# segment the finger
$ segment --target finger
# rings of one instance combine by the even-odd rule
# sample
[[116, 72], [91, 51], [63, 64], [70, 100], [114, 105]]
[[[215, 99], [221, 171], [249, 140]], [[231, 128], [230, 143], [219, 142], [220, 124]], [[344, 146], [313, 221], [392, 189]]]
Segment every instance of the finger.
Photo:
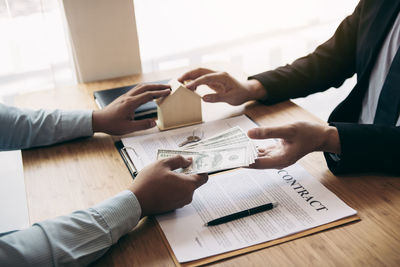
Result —
[[202, 68], [199, 68], [195, 69], [185, 73], [180, 77], [178, 79], [179, 82], [184, 83], [185, 81], [197, 79], [199, 77], [206, 74], [214, 72], [213, 70]]
[[263, 127], [250, 129], [248, 132], [248, 136], [253, 139], [258, 139], [279, 138], [287, 138], [292, 132], [287, 127], [283, 126], [281, 127]]
[[129, 130], [131, 132], [136, 131], [143, 130], [147, 129], [152, 128], [157, 125], [154, 119], [143, 119], [141, 120], [137, 120], [129, 122], [128, 121], [129, 127], [128, 131]]
[[203, 85], [207, 85], [211, 88], [216, 91], [220, 89], [216, 86], [212, 86], [214, 85], [223, 82], [223, 78], [222, 73], [217, 73], [213, 72], [213, 73], [206, 74], [199, 77], [186, 84], [186, 86], [188, 89], [195, 90], [198, 86]]
[[258, 157], [262, 157], [268, 154], [270, 152], [264, 149], [259, 149], [257, 155]]
[[275, 151], [279, 149], [281, 149], [281, 142], [276, 143], [278, 144], [272, 144], [265, 146], [267, 147], [258, 148], [258, 157], [261, 157], [269, 154], [273, 151]]
[[271, 154], [271, 150], [263, 149], [264, 150], [259, 150], [257, 154], [257, 157], [262, 158], [260, 157], [264, 157]]
[[281, 156], [275, 157], [271, 157], [265, 156], [267, 157], [258, 158], [254, 161], [256, 162], [254, 163], [249, 166], [250, 168], [259, 169], [260, 169], [281, 168], [286, 167], [284, 158], [280, 157]]
[[208, 181], [208, 175], [206, 174], [192, 174], [194, 175], [190, 175], [190, 178], [193, 182], [195, 186], [195, 188], [197, 188], [204, 184]]
[[165, 97], [169, 95], [171, 91], [168, 89], [163, 89], [165, 90], [157, 91], [150, 91], [144, 92], [138, 95], [134, 96], [131, 97], [130, 102], [130, 103], [134, 108], [135, 109], [141, 105], [142, 105], [154, 99], [160, 98], [161, 97]]
[[189, 166], [192, 162], [192, 158], [186, 158], [180, 155], [178, 155], [164, 160], [164, 164], [171, 170], [174, 170], [180, 168], [185, 168]]
[[217, 102], [222, 102], [222, 101], [219, 95], [217, 94], [206, 94], [208, 95], [204, 95], [202, 99], [206, 102], [214, 103]]
[[158, 91], [168, 89], [170, 89], [170, 85], [162, 84], [140, 84], [130, 90], [127, 94], [131, 96], [133, 96], [138, 95], [147, 91]]

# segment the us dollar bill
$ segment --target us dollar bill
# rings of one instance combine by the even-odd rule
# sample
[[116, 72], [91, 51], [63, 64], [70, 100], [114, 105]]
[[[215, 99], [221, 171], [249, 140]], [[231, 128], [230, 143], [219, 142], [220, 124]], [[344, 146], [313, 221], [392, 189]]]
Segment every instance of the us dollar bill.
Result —
[[223, 170], [246, 166], [248, 166], [247, 152], [248, 150], [247, 146], [234, 146], [228, 148], [199, 151], [170, 150], [163, 149], [159, 149], [157, 155], [157, 159], [163, 159], [179, 155], [186, 157], [192, 157], [193, 160], [191, 165], [184, 169], [177, 170], [177, 171], [189, 174], [196, 173], [208, 173]]
[[186, 146], [185, 149], [188, 149], [193, 150], [197, 148], [207, 146], [209, 147], [213, 145], [216, 146], [220, 143], [227, 143], [231, 144], [240, 142], [244, 142], [249, 140], [246, 133], [240, 128], [240, 127], [236, 126], [234, 127], [229, 129], [223, 132], [206, 139], [203, 140], [199, 142]]

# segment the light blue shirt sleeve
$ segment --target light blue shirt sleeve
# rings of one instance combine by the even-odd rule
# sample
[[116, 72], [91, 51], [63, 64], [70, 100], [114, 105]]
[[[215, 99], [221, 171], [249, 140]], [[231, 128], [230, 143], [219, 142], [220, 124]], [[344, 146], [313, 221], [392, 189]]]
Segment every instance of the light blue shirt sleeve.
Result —
[[85, 266], [97, 259], [107, 251], [111, 245], [116, 243], [121, 236], [127, 233], [135, 227], [139, 220], [141, 215], [141, 207], [135, 195], [130, 191], [126, 190], [115, 196], [89, 209], [85, 210], [77, 211], [67, 216], [63, 216], [48, 220], [35, 224], [31, 227], [25, 230], [14, 232], [4, 236], [0, 237], [0, 266]]
[[0, 104], [0, 150], [7, 150], [22, 149], [40, 146], [44, 146], [53, 144], [80, 137], [90, 136], [93, 135], [92, 124], [92, 110], [71, 111], [53, 110], [54, 111], [21, 109]]
[[[141, 214], [141, 207], [135, 195], [130, 191], [125, 191], [87, 210], [77, 211], [69, 215], [59, 217], [34, 224], [32, 227], [0, 236], [0, 266], [85, 266], [97, 259], [106, 252], [111, 245], [116, 243], [120, 237], [130, 231], [139, 221]], [[92, 111], [66, 111], [56, 110], [52, 111], [40, 110], [36, 111], [30, 110], [25, 110], [0, 104], [0, 150], [6, 150], [21, 149], [52, 144], [80, 137], [93, 135], [92, 124]]]

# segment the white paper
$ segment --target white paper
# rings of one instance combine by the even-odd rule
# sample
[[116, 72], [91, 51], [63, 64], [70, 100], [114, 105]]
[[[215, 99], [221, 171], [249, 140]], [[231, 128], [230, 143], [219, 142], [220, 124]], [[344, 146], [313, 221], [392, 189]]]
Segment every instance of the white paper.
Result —
[[[349, 207], [300, 166], [297, 164], [279, 171], [275, 169], [266, 170], [240, 169], [210, 177], [209, 181], [195, 192], [192, 203], [171, 213], [156, 217], [167, 239], [179, 262], [187, 262], [250, 246], [286, 236], [338, 220], [356, 214], [356, 211]], [[278, 206], [274, 209], [216, 226], [203, 226], [206, 222], [222, 216], [271, 202], [277, 202]]]
[[5, 152], [0, 152], [0, 211], [1, 215], [0, 226], [0, 233], [16, 230], [20, 230], [29, 226], [29, 220], [23, 170], [21, 151], [9, 151]]
[[[179, 149], [178, 145], [184, 141], [189, 136], [193, 135], [193, 131], [197, 135], [203, 134], [202, 139], [210, 137], [235, 126], [240, 126], [243, 130], [248, 131], [249, 129], [259, 127], [254, 122], [244, 115], [236, 117], [208, 122], [200, 124], [152, 134], [122, 138], [121, 140], [126, 148], [129, 155], [137, 171], [139, 171], [152, 162], [156, 161], [158, 149]], [[261, 145], [265, 145], [268, 141], [261, 141], [257, 140], [256, 144]]]

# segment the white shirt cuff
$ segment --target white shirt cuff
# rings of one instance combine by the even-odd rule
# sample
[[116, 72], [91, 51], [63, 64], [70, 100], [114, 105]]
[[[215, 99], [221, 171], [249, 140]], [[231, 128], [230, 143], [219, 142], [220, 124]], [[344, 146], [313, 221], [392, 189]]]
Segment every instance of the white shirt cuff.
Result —
[[115, 244], [121, 236], [129, 232], [136, 226], [140, 219], [141, 213], [141, 209], [140, 204], [135, 195], [129, 190], [126, 190], [113, 197], [100, 203], [92, 208], [99, 213], [110, 228], [111, 230], [112, 243]]

